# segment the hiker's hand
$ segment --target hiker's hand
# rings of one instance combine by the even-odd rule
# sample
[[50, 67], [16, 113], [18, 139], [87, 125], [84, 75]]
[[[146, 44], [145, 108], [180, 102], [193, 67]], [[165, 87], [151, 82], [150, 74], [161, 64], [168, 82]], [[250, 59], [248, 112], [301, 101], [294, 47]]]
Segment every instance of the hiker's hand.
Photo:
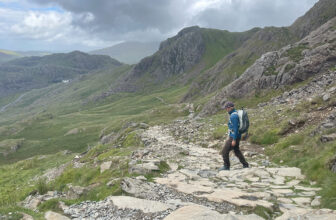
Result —
[[236, 146], [236, 142], [237, 141], [233, 140], [231, 145], [233, 146], [231, 147], [235, 147]]

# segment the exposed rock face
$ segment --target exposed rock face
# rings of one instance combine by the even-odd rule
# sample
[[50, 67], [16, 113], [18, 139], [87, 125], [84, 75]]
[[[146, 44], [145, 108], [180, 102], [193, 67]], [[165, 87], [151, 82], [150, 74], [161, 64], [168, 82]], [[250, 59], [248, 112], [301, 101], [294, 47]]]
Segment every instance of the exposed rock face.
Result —
[[235, 98], [240, 98], [246, 96], [253, 95], [256, 91], [265, 89], [278, 88], [285, 85], [288, 85], [303, 81], [312, 76], [323, 72], [335, 66], [336, 62], [336, 18], [334, 18], [313, 32], [302, 40], [293, 45], [287, 46], [278, 51], [270, 52], [265, 54], [260, 58], [250, 67], [246, 70], [242, 76], [230, 84], [221, 91], [207, 104], [203, 110], [202, 114], [212, 113], [216, 112], [221, 105], [226, 99]]
[[[112, 89], [112, 92], [132, 92], [144, 89], [147, 83], [153, 85], [162, 82], [166, 79], [175, 75], [183, 73], [189, 70], [200, 61], [205, 51], [205, 45], [200, 28], [196, 26], [183, 29], [174, 37], [162, 42], [158, 52], [151, 56], [144, 59], [134, 67], [122, 81], [119, 86]], [[150, 78], [145, 79], [140, 82], [137, 80], [141, 77], [144, 77], [147, 73]]]
[[316, 3], [314, 7], [308, 11], [305, 15], [299, 18], [290, 26], [290, 30], [299, 37], [301, 38], [309, 34], [309, 33], [317, 28], [326, 22], [330, 19], [336, 16], [336, 2], [333, 0], [321, 0]]

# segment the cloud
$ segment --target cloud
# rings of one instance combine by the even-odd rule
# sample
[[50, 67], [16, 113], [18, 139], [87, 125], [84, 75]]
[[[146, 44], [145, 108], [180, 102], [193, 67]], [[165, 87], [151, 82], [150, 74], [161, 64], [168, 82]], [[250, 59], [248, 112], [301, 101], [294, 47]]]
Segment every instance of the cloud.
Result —
[[318, 0], [302, 0], [298, 1], [286, 0], [275, 0], [271, 1], [267, 0], [224, 0], [216, 2], [216, 7], [208, 7], [195, 16], [195, 22], [208, 27], [226, 29], [232, 31], [242, 31], [250, 29], [257, 26], [259, 27], [270, 26], [290, 26], [298, 17], [302, 15], [312, 7]]
[[140, 33], [148, 31], [148, 37], [154, 30], [163, 37], [186, 26], [198, 24], [202, 26], [239, 31], [246, 30], [258, 26], [267, 26], [271, 25], [278, 26], [290, 25], [297, 17], [309, 9], [318, 0], [302, 0], [298, 1], [286, 0], [179, 0], [167, 0], [158, 2], [157, 0], [100, 0], [96, 1], [88, 0], [32, 0], [33, 2], [45, 5], [57, 5], [61, 7], [65, 10], [77, 14], [89, 13], [94, 16], [90, 23], [84, 23], [80, 20], [75, 20], [75, 24], [91, 32], [95, 32], [102, 33], [102, 37], [109, 38], [121, 38], [125, 37], [136, 38], [136, 35], [130, 35], [130, 33]]
[[[58, 11], [38, 11], [34, 10], [26, 11], [4, 8], [0, 8], [0, 38], [1, 40], [0, 47], [10, 49], [9, 44], [12, 48], [15, 41], [19, 42], [18, 44], [26, 44], [20, 46], [25, 49], [27, 42], [35, 47], [30, 50], [40, 50], [48, 44], [52, 45], [47, 49], [70, 50], [77, 48], [82, 49], [88, 49], [104, 47], [115, 43], [116, 42], [103, 40], [100, 37], [88, 32], [79, 26], [75, 25], [75, 21], [80, 19], [83, 24], [89, 22], [93, 19], [93, 15], [89, 13], [84, 13], [80, 15], [77, 15], [70, 12]], [[14, 50], [20, 50], [19, 45], [13, 47]]]
[[88, 49], [109, 46], [114, 43], [122, 41], [147, 41], [162, 40], [174, 35], [181, 29], [188, 26], [196, 25], [234, 31], [243, 31], [254, 27], [273, 26], [288, 26], [299, 16], [303, 15], [317, 0], [299, 0], [295, 1], [289, 0], [170, 0], [159, 1], [155, 0], [27, 0], [0, 0], [0, 32], [7, 33], [15, 38], [30, 40], [41, 41], [41, 45], [51, 44], [60, 48], [71, 48], [71, 44], [79, 47], [78, 49]]

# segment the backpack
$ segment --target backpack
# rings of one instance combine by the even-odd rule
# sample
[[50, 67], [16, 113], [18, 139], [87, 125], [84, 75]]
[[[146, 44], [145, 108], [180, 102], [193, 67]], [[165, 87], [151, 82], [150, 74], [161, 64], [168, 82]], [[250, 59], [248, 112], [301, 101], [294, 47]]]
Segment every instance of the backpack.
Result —
[[240, 125], [239, 128], [239, 133], [242, 134], [247, 132], [249, 127], [249, 120], [248, 116], [247, 111], [246, 111], [243, 109], [237, 111], [239, 118]]

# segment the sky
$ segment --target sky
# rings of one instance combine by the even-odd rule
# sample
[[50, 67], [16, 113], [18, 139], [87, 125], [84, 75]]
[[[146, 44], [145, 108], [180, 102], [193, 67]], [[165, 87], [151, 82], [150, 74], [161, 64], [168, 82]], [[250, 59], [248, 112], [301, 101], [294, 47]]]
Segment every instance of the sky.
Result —
[[318, 0], [183, 0], [0, 0], [0, 49], [20, 51], [51, 51], [56, 52], [77, 50], [88, 51], [109, 46], [126, 41], [140, 41], [144, 42], [155, 41], [161, 41], [173, 36], [179, 31], [186, 27], [196, 25], [204, 27], [235, 31], [245, 31], [254, 27], [277, 26], [288, 26], [310, 9]]

